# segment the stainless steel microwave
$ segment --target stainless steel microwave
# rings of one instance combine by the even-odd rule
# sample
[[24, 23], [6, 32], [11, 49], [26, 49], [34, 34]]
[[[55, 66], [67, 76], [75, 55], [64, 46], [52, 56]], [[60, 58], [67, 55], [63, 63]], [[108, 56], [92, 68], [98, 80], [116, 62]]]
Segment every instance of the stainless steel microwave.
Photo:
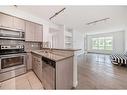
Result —
[[25, 32], [21, 31], [14, 31], [10, 30], [0, 29], [0, 39], [10, 39], [21, 40], [25, 40]]

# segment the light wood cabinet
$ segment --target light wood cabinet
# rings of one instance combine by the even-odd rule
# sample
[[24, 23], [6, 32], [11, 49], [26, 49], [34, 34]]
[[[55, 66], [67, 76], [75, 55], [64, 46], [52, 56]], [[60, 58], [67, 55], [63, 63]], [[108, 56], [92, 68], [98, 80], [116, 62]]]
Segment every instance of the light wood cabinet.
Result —
[[6, 29], [14, 30], [15, 31], [22, 31], [26, 32], [25, 35], [25, 40], [27, 41], [31, 41], [42, 42], [43, 41], [42, 37], [43, 39], [43, 26], [29, 21], [26, 21], [22, 19], [12, 16], [7, 15], [2, 13], [0, 13], [0, 26]]
[[13, 17], [11, 16], [0, 13], [0, 25], [1, 27], [12, 28], [13, 26]]
[[36, 24], [37, 23], [28, 22], [27, 20], [26, 25], [26, 33], [25, 40], [27, 41], [31, 41], [42, 42], [42, 34], [43, 36], [42, 32], [43, 30], [42, 29], [42, 25]]
[[42, 81], [42, 63], [41, 56], [40, 56], [33, 54], [32, 55], [32, 66], [33, 70], [39, 79]]
[[56, 62], [56, 89], [71, 89], [73, 86], [73, 57], [69, 57], [71, 58], [67, 58], [61, 61]]
[[73, 86], [73, 56], [71, 56], [59, 61], [52, 61], [52, 59], [50, 59], [45, 56], [40, 55], [33, 52], [32, 53], [32, 66], [33, 70], [37, 76], [41, 81], [44, 88], [47, 89], [71, 89]]
[[27, 53], [27, 62], [26, 66], [27, 64], [27, 69], [28, 71], [32, 69], [32, 57], [31, 53]]
[[25, 21], [19, 18], [12, 16], [7, 15], [2, 13], [0, 13], [0, 26], [4, 28], [7, 28], [11, 30], [17, 29], [15, 30], [25, 31]]
[[13, 27], [20, 30], [25, 31], [25, 21], [21, 19], [14, 17], [13, 20]]
[[35, 24], [31, 22], [27, 21], [26, 22], [26, 27], [25, 40], [28, 41], [34, 41], [34, 36], [35, 28]]
[[42, 42], [42, 34], [43, 36], [42, 32], [43, 34], [43, 29], [42, 25], [36, 24], [35, 27], [34, 40], [37, 41]]

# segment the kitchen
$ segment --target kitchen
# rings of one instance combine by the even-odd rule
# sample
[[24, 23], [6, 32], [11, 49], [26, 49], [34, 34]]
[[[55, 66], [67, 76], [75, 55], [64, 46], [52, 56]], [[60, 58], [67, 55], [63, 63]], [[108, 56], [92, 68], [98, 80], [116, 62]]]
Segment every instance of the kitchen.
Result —
[[[73, 49], [72, 40], [73, 30], [62, 25], [57, 26], [53, 26], [53, 28], [49, 25], [45, 25], [38, 23], [32, 21], [27, 18], [15, 16], [16, 12], [18, 14], [16, 6], [12, 6], [11, 9], [10, 14], [7, 10], [6, 7], [1, 7], [0, 20], [0, 82], [3, 82], [8, 80], [12, 78], [14, 78], [27, 73], [32, 70], [40, 81], [44, 89], [69, 89], [76, 88], [77, 84], [78, 84], [77, 77], [77, 57], [80, 50], [81, 49]], [[55, 41], [59, 39], [55, 39], [53, 35], [46, 34], [50, 32], [52, 33], [56, 33], [55, 36], [60, 34], [62, 38], [66, 37], [65, 41], [60, 41], [59, 43], [63, 43], [62, 45], [58, 45], [58, 48], [56, 45], [58, 42]], [[64, 31], [67, 35], [61, 35]], [[62, 31], [62, 32], [58, 34], [58, 31]], [[13, 13], [14, 11], [15, 9], [15, 13]], [[66, 49], [64, 48], [66, 45]], [[51, 32], [54, 31], [56, 32]]]
[[[127, 2], [124, 0], [117, 0], [117, 2], [113, 0], [109, 0], [110, 2], [103, 0], [62, 0], [2, 0], [0, 4], [0, 95], [21, 95], [25, 94], [36, 95], [78, 95], [82, 95], [86, 94], [91, 95], [96, 95], [101, 94], [110, 95], [114, 94], [119, 95], [126, 93], [127, 86], [126, 82], [127, 74], [127, 62], [126, 58], [127, 42], [127, 6]], [[116, 57], [120, 54], [119, 58]]]

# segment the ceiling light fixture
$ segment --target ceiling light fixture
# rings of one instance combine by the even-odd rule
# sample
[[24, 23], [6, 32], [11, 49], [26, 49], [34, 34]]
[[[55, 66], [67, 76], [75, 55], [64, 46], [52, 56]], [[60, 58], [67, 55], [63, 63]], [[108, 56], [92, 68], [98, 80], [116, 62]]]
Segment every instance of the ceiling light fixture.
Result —
[[94, 21], [87, 23], [86, 24], [86, 25], [90, 25], [96, 23], [108, 20], [109, 19], [111, 18], [105, 18], [103, 19], [102, 19]]
[[62, 9], [54, 14], [54, 15], [49, 18], [49, 20], [50, 20], [62, 12], [67, 8], [64, 8]]

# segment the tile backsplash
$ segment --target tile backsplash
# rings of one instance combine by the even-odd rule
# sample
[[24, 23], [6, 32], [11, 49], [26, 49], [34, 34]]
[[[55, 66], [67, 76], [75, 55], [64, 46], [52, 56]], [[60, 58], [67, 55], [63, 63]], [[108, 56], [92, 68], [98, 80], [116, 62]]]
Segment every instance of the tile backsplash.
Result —
[[40, 50], [42, 45], [42, 43], [36, 42], [25, 42], [24, 46], [25, 44], [25, 50], [28, 52], [32, 50]]
[[0, 40], [0, 45], [24, 45], [25, 47], [25, 51], [30, 52], [32, 50], [37, 50], [41, 49], [42, 43], [38, 42], [28, 42], [15, 40]]

